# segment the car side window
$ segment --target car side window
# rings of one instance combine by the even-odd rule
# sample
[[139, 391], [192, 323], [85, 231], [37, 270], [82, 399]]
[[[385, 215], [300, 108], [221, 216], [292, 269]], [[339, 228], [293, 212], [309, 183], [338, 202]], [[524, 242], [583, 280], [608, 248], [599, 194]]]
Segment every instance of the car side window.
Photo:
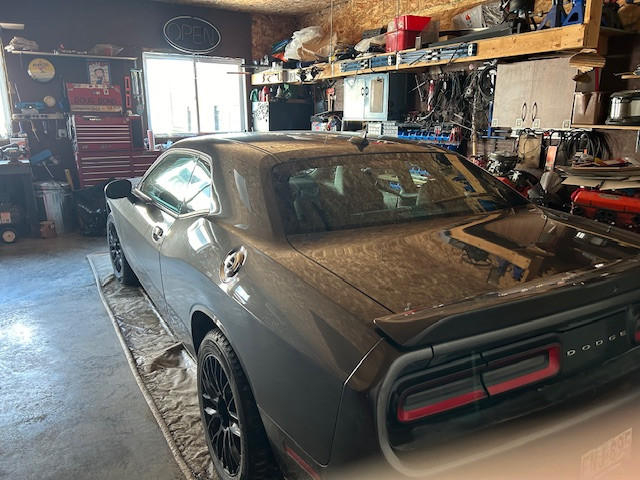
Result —
[[202, 159], [197, 159], [191, 178], [187, 187], [184, 201], [182, 208], [181, 213], [189, 213], [199, 211], [208, 211], [217, 207], [212, 201], [211, 168], [208, 162]]
[[154, 201], [163, 206], [176, 213], [180, 213], [190, 179], [197, 161], [197, 159], [193, 154], [181, 152], [178, 152], [169, 154], [156, 165], [149, 173], [138, 189]]

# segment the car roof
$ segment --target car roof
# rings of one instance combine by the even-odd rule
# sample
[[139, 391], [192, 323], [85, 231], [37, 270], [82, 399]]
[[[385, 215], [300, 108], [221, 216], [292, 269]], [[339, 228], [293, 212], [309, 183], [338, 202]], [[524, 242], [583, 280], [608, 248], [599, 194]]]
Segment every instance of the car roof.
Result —
[[174, 145], [206, 151], [219, 148], [229, 144], [246, 147], [247, 152], [259, 157], [269, 154], [278, 162], [286, 162], [294, 159], [338, 155], [349, 155], [398, 152], [451, 152], [426, 143], [411, 141], [390, 137], [373, 136], [369, 135], [366, 138], [368, 142], [364, 148], [359, 141], [363, 135], [351, 132], [337, 133], [302, 131], [288, 131], [284, 132], [259, 132], [205, 135], [181, 140]]

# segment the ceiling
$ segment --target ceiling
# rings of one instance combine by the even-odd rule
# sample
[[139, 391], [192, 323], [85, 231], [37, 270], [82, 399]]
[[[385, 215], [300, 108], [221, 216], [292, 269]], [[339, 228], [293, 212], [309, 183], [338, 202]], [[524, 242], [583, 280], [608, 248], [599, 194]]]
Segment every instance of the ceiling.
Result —
[[[207, 6], [220, 9], [241, 11], [255, 13], [278, 15], [298, 16], [324, 9], [331, 4], [328, 2], [320, 2], [317, 0], [154, 0], [168, 2], [203, 6]], [[333, 4], [342, 3], [340, 0], [335, 0]]]

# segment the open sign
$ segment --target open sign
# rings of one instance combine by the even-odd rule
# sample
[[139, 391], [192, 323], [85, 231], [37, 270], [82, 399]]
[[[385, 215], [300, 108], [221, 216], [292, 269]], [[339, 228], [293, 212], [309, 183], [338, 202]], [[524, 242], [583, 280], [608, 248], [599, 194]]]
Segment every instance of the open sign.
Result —
[[179, 16], [171, 19], [166, 22], [163, 28], [164, 37], [171, 46], [183, 52], [190, 53], [202, 54], [210, 52], [217, 47], [221, 40], [220, 33], [216, 27], [209, 22], [203, 19], [191, 16]]

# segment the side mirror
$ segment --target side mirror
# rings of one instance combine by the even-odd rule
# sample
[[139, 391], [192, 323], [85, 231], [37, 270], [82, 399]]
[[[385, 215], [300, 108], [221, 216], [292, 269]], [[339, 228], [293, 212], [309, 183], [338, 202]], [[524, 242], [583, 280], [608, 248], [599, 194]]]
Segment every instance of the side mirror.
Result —
[[132, 193], [132, 185], [129, 179], [122, 179], [120, 180], [115, 180], [107, 184], [105, 188], [105, 196], [110, 199], [119, 199], [129, 197]]

